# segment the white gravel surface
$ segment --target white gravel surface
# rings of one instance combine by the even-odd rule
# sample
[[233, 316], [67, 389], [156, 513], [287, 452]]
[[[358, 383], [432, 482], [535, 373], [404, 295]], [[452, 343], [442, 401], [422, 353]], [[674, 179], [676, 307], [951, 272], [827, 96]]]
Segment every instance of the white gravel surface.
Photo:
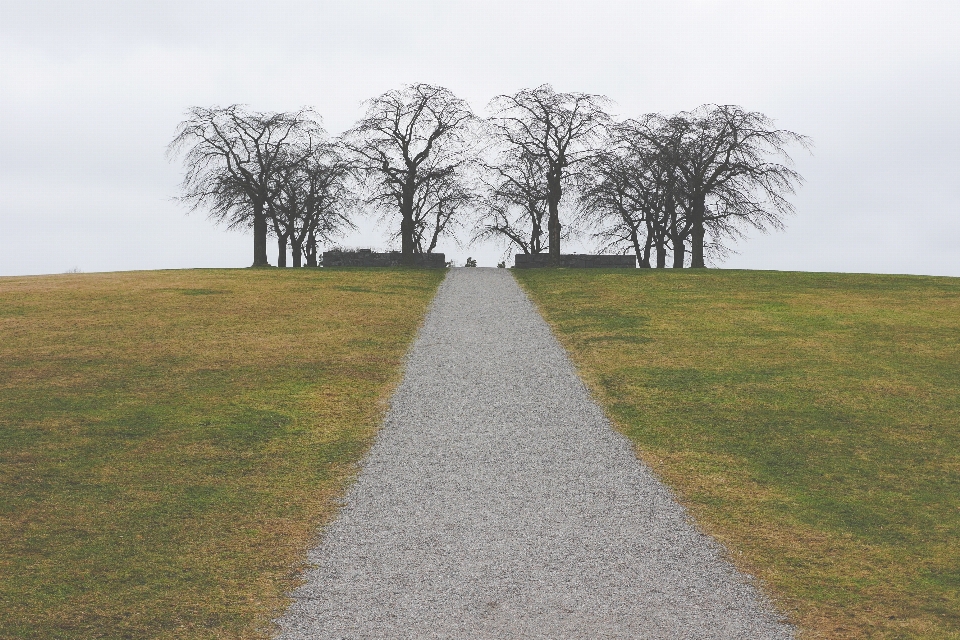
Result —
[[306, 584], [293, 593], [294, 603], [279, 622], [281, 639], [498, 638], [697, 638], [793, 638], [793, 631], [723, 556], [722, 548], [695, 529], [667, 489], [636, 458], [626, 439], [615, 433], [578, 378], [566, 354], [508, 271], [502, 269], [454, 268], [443, 283], [408, 358], [404, 380], [394, 396], [387, 419], [336, 521], [326, 529], [322, 544], [311, 552]]

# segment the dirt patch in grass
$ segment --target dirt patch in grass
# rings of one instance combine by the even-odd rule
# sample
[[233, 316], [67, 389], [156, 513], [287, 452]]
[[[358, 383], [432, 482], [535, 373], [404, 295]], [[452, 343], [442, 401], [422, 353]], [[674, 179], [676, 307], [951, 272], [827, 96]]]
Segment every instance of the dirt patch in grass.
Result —
[[529, 270], [515, 273], [571, 353], [590, 389], [644, 458], [674, 489], [704, 529], [725, 543], [736, 563], [758, 577], [809, 638], [960, 638], [960, 391], [960, 278], [727, 271], [630, 271]]
[[0, 549], [0, 638], [250, 638], [268, 634], [271, 619], [282, 612], [308, 549], [372, 440], [407, 348], [444, 273], [439, 271], [355, 270], [202, 270], [0, 278]]

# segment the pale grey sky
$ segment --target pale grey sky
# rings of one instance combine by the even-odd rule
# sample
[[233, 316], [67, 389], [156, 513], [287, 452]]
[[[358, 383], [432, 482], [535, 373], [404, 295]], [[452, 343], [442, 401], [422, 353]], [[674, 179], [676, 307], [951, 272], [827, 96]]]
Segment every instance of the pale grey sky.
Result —
[[[329, 132], [339, 134], [361, 115], [360, 101], [409, 82], [444, 84], [482, 113], [490, 97], [549, 82], [558, 90], [606, 94], [620, 117], [690, 109], [707, 102], [735, 104], [768, 114], [780, 125], [814, 138], [813, 155], [797, 149], [793, 156], [807, 181], [793, 201], [798, 209], [785, 230], [740, 241], [723, 267], [960, 275], [960, 3], [953, 1], [872, 2], [801, 0], [542, 1], [270, 2], [197, 0], [32, 2], [0, 1], [0, 223], [0, 275], [114, 270], [249, 265], [253, 251], [249, 234], [223, 231], [199, 213], [188, 215], [176, 201], [181, 166], [167, 162], [163, 152], [188, 107], [245, 103], [260, 111], [315, 107]], [[500, 257], [493, 246], [459, 248], [449, 242], [439, 248], [462, 263], [469, 254], [491, 267]], [[345, 244], [384, 246], [386, 232], [368, 226]]]

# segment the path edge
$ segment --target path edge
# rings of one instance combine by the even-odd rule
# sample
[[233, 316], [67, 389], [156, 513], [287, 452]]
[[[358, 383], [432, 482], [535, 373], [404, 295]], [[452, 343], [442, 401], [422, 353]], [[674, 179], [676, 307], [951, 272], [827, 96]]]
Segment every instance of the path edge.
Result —
[[511, 272], [511, 276], [528, 302], [549, 329], [588, 397], [599, 409], [606, 424], [626, 449], [632, 452], [638, 463], [660, 483], [670, 497], [682, 510], [686, 523], [704, 537], [722, 561], [729, 563], [734, 569], [739, 578], [752, 587], [757, 596], [759, 605], [767, 608], [774, 614], [778, 621], [790, 627], [797, 640], [801, 640], [807, 637], [793, 615], [794, 611], [791, 607], [785, 606], [786, 600], [778, 595], [770, 585], [759, 577], [708, 530], [701, 526], [688, 504], [671, 484], [664, 480], [644, 454], [643, 450], [626, 435], [622, 425], [610, 416], [604, 404], [599, 400], [592, 387], [588, 384], [571, 352], [524, 284]]

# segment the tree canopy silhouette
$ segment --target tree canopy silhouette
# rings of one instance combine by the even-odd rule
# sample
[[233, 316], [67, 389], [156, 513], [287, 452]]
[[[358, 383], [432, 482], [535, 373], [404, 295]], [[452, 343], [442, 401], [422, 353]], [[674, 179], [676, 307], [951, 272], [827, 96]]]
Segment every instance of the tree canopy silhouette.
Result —
[[337, 145], [306, 137], [291, 145], [289, 157], [278, 174], [278, 192], [271, 209], [271, 217], [278, 240], [278, 266], [285, 267], [288, 239], [292, 250], [293, 267], [300, 267], [305, 256], [307, 266], [317, 266], [318, 242], [331, 240], [345, 230], [355, 228], [347, 214], [348, 203], [352, 200], [345, 183], [350, 169]]
[[611, 245], [630, 244], [644, 267], [649, 265], [653, 250], [657, 255], [657, 266], [664, 266], [667, 247], [673, 252], [673, 267], [683, 267], [685, 254], [689, 245], [691, 267], [705, 267], [705, 255], [711, 251], [721, 256], [726, 251], [725, 238], [742, 236], [744, 226], [758, 229], [783, 228], [783, 218], [794, 211], [787, 197], [803, 179], [793, 168], [787, 148], [792, 143], [808, 148], [810, 139], [791, 131], [774, 128], [768, 117], [730, 105], [705, 105], [695, 110], [670, 116], [651, 113], [639, 119], [624, 121], [611, 128], [611, 143], [589, 170], [583, 191], [583, 213], [600, 228], [596, 235]]
[[524, 89], [512, 95], [500, 95], [491, 100], [490, 107], [494, 114], [490, 117], [493, 133], [502, 149], [501, 166], [516, 166], [516, 170], [507, 170], [521, 177], [524, 170], [534, 168], [541, 173], [538, 179], [546, 198], [548, 242], [551, 265], [559, 265], [561, 233], [560, 206], [566, 189], [575, 185], [575, 175], [597, 155], [612, 117], [603, 109], [609, 100], [602, 96], [580, 93], [558, 93], [548, 83], [533, 89]]
[[400, 220], [399, 234], [403, 261], [410, 264], [414, 253], [434, 250], [438, 237], [451, 229], [451, 220], [470, 201], [469, 190], [464, 184], [465, 170], [470, 161], [472, 138], [471, 126], [476, 119], [469, 106], [446, 88], [416, 83], [367, 101], [367, 114], [343, 137], [356, 171], [364, 184], [367, 203], [390, 215], [398, 212]]
[[168, 154], [173, 157], [182, 155], [186, 169], [182, 184], [184, 194], [181, 198], [195, 209], [203, 205], [208, 207], [211, 217], [224, 221], [231, 227], [251, 225], [254, 232], [254, 266], [267, 266], [266, 242], [268, 231], [268, 217], [279, 191], [278, 175], [289, 160], [290, 145], [299, 137], [317, 135], [318, 126], [311, 112], [304, 110], [293, 113], [265, 113], [250, 111], [238, 104], [221, 108], [194, 107], [189, 112], [189, 117], [179, 125], [177, 134], [168, 147]]

